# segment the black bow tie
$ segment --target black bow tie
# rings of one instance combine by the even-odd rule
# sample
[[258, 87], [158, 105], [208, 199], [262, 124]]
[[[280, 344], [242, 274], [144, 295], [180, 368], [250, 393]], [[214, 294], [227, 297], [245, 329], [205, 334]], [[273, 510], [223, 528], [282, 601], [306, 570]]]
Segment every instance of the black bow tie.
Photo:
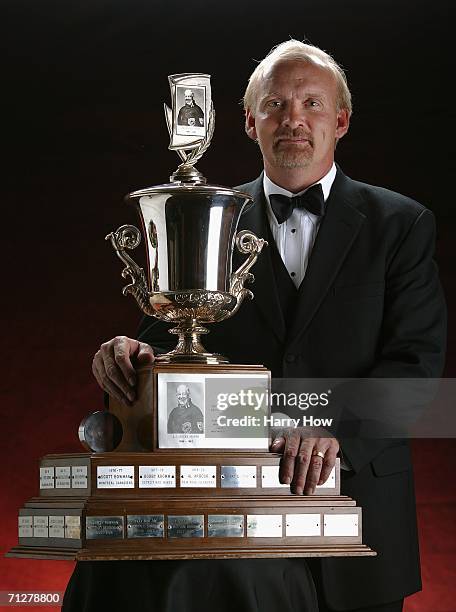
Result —
[[283, 194], [271, 194], [269, 198], [272, 209], [279, 224], [284, 222], [292, 215], [294, 208], [304, 208], [311, 213], [315, 215], [322, 216], [324, 212], [325, 205], [323, 192], [321, 184], [319, 183], [309, 188], [306, 192], [298, 196], [289, 197]]

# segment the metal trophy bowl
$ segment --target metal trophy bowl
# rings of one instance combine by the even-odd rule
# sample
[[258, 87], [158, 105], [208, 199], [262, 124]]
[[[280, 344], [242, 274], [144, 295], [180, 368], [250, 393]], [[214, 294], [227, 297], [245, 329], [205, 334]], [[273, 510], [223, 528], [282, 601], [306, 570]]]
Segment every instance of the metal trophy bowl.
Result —
[[[171, 139], [169, 148], [178, 152], [183, 162], [170, 178], [171, 183], [151, 187], [131, 193], [125, 198], [137, 206], [141, 219], [147, 254], [147, 275], [126, 252], [140, 245], [141, 232], [133, 225], [124, 225], [107, 236], [120, 259], [126, 264], [122, 274], [124, 278], [130, 277], [132, 282], [123, 289], [123, 295], [132, 293], [144, 313], [177, 325], [170, 332], [179, 336], [176, 349], [157, 357], [158, 362], [227, 363], [227, 359], [222, 355], [208, 353], [200, 342], [200, 335], [209, 332], [203, 325], [224, 320], [236, 313], [244, 298], [253, 298], [253, 293], [243, 285], [254, 280], [250, 271], [266, 242], [247, 230], [235, 232], [244, 206], [252, 198], [248, 195], [225, 187], [206, 184], [206, 180], [193, 166], [208, 147], [214, 131], [215, 114], [211, 98], [210, 76], [202, 74], [183, 74], [169, 76], [173, 103], [171, 109], [165, 105], [165, 114]], [[248, 257], [236, 271], [232, 273], [232, 258], [234, 247]]]

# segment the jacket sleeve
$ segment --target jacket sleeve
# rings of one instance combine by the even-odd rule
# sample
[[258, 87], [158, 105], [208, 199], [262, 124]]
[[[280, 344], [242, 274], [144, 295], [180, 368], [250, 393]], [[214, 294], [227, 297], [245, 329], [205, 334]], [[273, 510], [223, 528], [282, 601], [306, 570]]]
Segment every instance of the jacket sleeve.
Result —
[[[359, 471], [387, 447], [393, 445], [397, 432], [388, 438], [371, 435], [380, 422], [386, 433], [391, 426], [407, 429], [418, 416], [426, 403], [432, 400], [436, 390], [436, 380], [431, 380], [441, 376], [445, 359], [447, 312], [436, 264], [433, 259], [435, 243], [435, 224], [433, 214], [425, 208], [415, 219], [406, 235], [392, 256], [387, 268], [384, 315], [377, 359], [363, 383], [366, 387], [362, 393], [355, 386], [356, 392], [350, 394], [350, 402], [344, 402], [340, 442], [343, 454], [355, 471]], [[357, 423], [358, 434], [343, 438], [343, 425]], [[405, 386], [398, 395], [398, 385], [389, 383], [380, 379], [401, 379]]]

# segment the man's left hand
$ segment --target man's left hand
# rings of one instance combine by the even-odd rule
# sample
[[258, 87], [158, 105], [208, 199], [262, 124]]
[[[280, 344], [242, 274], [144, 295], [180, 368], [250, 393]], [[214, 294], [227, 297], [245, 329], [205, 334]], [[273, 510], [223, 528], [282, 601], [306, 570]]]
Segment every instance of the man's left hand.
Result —
[[335, 464], [336, 458], [340, 448], [338, 441], [333, 437], [312, 437], [307, 428], [292, 428], [281, 431], [273, 437], [270, 449], [272, 452], [283, 453], [280, 463], [279, 479], [282, 484], [289, 484], [292, 492], [299, 495], [313, 495], [316, 485], [322, 485], [328, 478]]

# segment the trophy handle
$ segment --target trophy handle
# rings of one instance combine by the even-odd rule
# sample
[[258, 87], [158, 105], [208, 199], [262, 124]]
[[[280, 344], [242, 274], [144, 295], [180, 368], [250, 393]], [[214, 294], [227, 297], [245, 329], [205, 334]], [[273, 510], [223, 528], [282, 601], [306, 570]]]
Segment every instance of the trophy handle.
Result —
[[146, 277], [143, 268], [139, 267], [133, 259], [126, 253], [126, 249], [130, 250], [135, 248], [140, 244], [141, 238], [141, 233], [135, 226], [129, 225], [124, 225], [107, 235], [105, 239], [110, 241], [117, 255], [126, 266], [122, 271], [122, 277], [126, 279], [129, 275], [132, 281], [122, 289], [122, 295], [132, 294], [135, 298], [143, 312], [149, 315], [153, 314], [149, 299], [150, 294]]
[[249, 255], [248, 257], [234, 273], [232, 273], [230, 280], [230, 288], [229, 292], [236, 298], [237, 302], [236, 306], [229, 314], [230, 317], [236, 313], [245, 298], [252, 299], [253, 293], [244, 287], [244, 282], [254, 282], [254, 275], [248, 271], [254, 265], [263, 247], [268, 245], [267, 241], [257, 237], [254, 233], [249, 230], [242, 230], [237, 233], [235, 240], [236, 247], [240, 253]]

